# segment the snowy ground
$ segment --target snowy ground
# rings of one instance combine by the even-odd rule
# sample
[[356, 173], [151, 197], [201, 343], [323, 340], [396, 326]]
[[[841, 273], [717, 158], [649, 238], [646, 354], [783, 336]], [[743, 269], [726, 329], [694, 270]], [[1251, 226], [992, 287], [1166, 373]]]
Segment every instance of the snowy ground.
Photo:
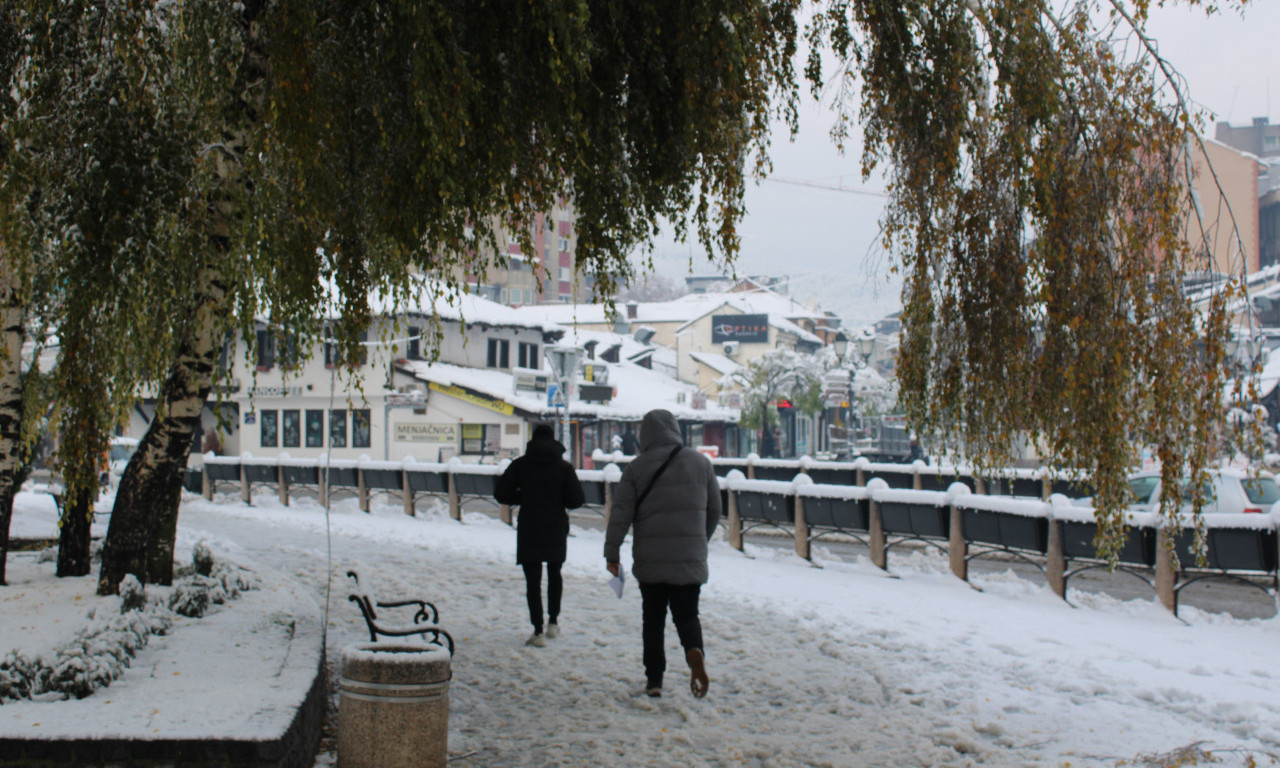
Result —
[[[600, 532], [575, 526], [565, 570], [564, 634], [542, 650], [523, 646], [528, 626], [512, 531], [485, 512], [468, 513], [461, 525], [437, 510], [409, 519], [394, 505], [375, 503], [373, 515], [359, 513], [353, 500], [335, 502], [327, 538], [324, 509], [303, 500], [286, 509], [265, 493], [249, 508], [233, 497], [185, 500], [180, 531], [185, 546], [201, 538], [233, 558], [281, 570], [300, 581], [324, 605], [328, 574], [333, 576], [328, 621], [330, 658], [340, 658], [341, 647], [367, 639], [341, 574], [353, 566], [384, 595], [422, 595], [434, 599], [458, 644], [451, 692], [450, 755], [459, 766], [632, 765], [667, 766], [1049, 766], [1173, 765], [1157, 758], [1191, 745], [1228, 765], [1275, 764], [1280, 751], [1280, 700], [1276, 697], [1278, 620], [1241, 620], [1184, 608], [1181, 622], [1151, 600], [1125, 602], [1077, 592], [1073, 609], [1042, 586], [1008, 574], [976, 576], [978, 591], [950, 576], [944, 558], [930, 553], [895, 557], [891, 576], [858, 557], [844, 563], [819, 546], [816, 567], [771, 547], [751, 547], [744, 556], [718, 538], [711, 548], [711, 579], [701, 603], [712, 691], [703, 701], [691, 698], [673, 631], [668, 632], [670, 668], [663, 699], [642, 697], [638, 597], [633, 582], [619, 601], [608, 588]], [[15, 520], [15, 536], [48, 523], [35, 496], [23, 494]], [[196, 707], [187, 716], [195, 723], [209, 715]], [[324, 751], [316, 765], [333, 765], [334, 754]]]

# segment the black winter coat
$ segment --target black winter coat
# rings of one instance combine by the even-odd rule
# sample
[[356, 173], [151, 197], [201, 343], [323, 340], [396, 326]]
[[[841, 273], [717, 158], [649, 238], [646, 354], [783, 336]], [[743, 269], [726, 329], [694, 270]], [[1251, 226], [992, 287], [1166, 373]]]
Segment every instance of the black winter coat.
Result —
[[573, 466], [563, 459], [564, 447], [555, 439], [535, 439], [527, 443], [525, 455], [513, 460], [495, 484], [494, 498], [500, 503], [520, 506], [517, 521], [517, 564], [538, 562], [563, 563], [566, 558], [566, 542], [569, 529], [567, 510], [580, 507], [585, 501], [584, 493]]

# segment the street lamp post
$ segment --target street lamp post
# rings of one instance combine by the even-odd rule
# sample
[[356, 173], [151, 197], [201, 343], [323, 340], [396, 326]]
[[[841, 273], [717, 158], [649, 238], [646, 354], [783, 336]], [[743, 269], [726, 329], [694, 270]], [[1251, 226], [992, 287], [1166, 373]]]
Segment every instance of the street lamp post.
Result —
[[561, 408], [561, 440], [566, 449], [566, 458], [574, 464], [569, 415], [569, 389], [572, 383], [582, 351], [580, 347], [555, 345], [546, 347], [544, 354], [547, 360], [557, 387], [555, 407]]
[[[847, 368], [849, 381], [849, 405], [846, 421], [846, 437], [851, 454], [855, 443], [852, 437], [853, 432], [855, 383], [857, 370], [870, 367], [869, 360], [874, 353], [877, 342], [876, 337], [869, 331], [864, 329], [852, 338], [856, 344], [858, 357], [852, 361], [853, 365]], [[850, 352], [850, 337], [843, 331], [839, 331], [833, 342], [833, 347], [839, 361], [844, 364], [846, 360], [846, 353]]]

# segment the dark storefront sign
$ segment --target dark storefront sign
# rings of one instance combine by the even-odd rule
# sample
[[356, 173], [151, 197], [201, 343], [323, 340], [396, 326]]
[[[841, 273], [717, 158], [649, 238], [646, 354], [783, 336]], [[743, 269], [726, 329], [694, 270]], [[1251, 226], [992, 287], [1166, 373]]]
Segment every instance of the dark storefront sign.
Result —
[[764, 314], [746, 314], [742, 315], [712, 315], [712, 343], [720, 343], [734, 341], [746, 343], [763, 343], [768, 341], [768, 316]]

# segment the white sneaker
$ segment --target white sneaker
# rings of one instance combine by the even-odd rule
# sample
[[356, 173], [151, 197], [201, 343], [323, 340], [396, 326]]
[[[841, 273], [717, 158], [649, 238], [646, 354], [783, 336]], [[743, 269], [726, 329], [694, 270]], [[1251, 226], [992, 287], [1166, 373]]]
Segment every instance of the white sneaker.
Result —
[[541, 648], [546, 646], [546, 638], [542, 633], [535, 633], [530, 636], [524, 645]]
[[557, 623], [550, 623], [547, 628], [545, 634], [548, 639], [553, 639], [559, 636], [560, 631]]

